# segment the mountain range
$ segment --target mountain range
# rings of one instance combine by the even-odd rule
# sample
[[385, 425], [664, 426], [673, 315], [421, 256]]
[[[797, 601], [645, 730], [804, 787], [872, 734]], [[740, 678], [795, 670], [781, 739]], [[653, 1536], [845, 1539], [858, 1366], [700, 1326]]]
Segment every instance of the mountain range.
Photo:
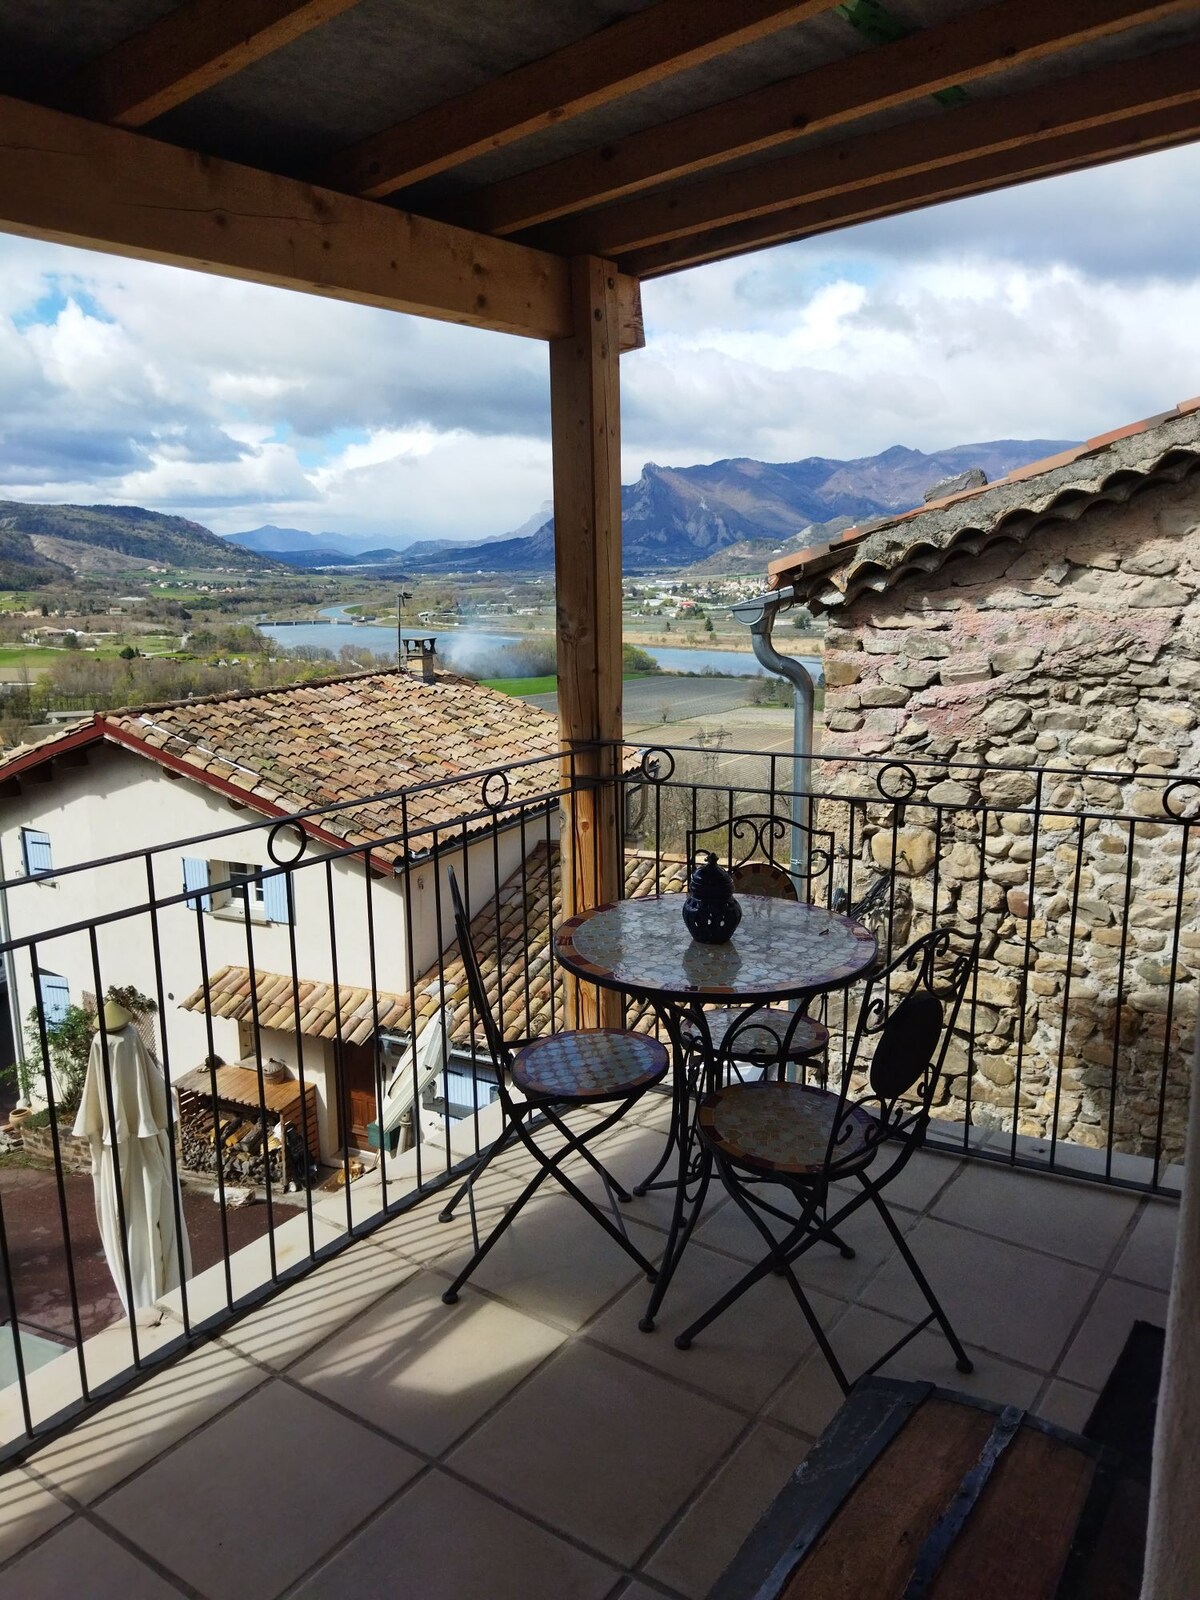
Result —
[[[931, 485], [977, 467], [992, 480], [1028, 463], [1067, 448], [1070, 441], [1037, 439], [976, 442], [927, 453], [897, 445], [876, 455], [846, 460], [813, 456], [793, 463], [766, 463], [745, 457], [680, 468], [647, 463], [636, 482], [622, 488], [624, 567], [632, 571], [701, 565], [707, 570], [727, 570], [745, 564], [754, 568], [780, 544], [817, 542], [821, 526], [841, 517], [856, 521], [892, 515], [918, 505]], [[468, 543], [434, 539], [395, 547], [393, 552], [369, 548], [373, 540], [266, 527], [230, 536], [230, 541], [294, 564], [373, 566], [412, 573], [549, 572], [554, 565], [554, 520], [548, 504], [514, 532]]]

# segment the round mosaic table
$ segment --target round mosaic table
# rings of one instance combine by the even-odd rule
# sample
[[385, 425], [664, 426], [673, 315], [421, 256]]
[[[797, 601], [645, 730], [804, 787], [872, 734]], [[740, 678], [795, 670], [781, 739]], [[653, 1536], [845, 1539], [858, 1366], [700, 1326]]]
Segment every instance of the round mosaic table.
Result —
[[[555, 951], [561, 966], [581, 979], [646, 1000], [653, 1006], [672, 1042], [674, 1078], [671, 1125], [663, 1158], [634, 1193], [645, 1194], [676, 1149], [680, 1156], [673, 1217], [664, 1260], [641, 1328], [650, 1330], [668, 1284], [697, 1219], [712, 1170], [706, 1147], [694, 1137], [692, 1103], [695, 1087], [686, 1067], [699, 1045], [703, 1080], [715, 1085], [731, 1039], [746, 1026], [744, 1020], [725, 1031], [723, 1046], [714, 1042], [703, 1019], [705, 1003], [743, 1008], [747, 1021], [756, 1007], [774, 1002], [807, 1000], [818, 994], [845, 987], [873, 967], [878, 949], [870, 930], [849, 918], [800, 901], [739, 894], [742, 918], [733, 938], [724, 944], [710, 945], [693, 940], [682, 919], [683, 894], [631, 899], [595, 908], [565, 921], [554, 938]], [[690, 1044], [685, 1044], [685, 1027], [690, 1028]]]
[[746, 895], [738, 897], [743, 917], [733, 937], [726, 944], [710, 945], [693, 940], [682, 920], [683, 894], [631, 899], [595, 908], [566, 921], [555, 936], [556, 957], [567, 970], [596, 984], [652, 1000], [662, 998], [689, 1001], [759, 1002], [797, 999], [847, 985], [873, 965], [877, 948], [873, 934], [857, 922], [819, 907], [785, 899]]

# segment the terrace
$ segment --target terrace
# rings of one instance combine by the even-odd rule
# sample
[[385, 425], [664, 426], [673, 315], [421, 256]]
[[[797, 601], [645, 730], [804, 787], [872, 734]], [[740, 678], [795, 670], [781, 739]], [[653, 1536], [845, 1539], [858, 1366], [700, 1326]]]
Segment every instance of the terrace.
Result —
[[[398, 10], [383, 0], [191, 0], [174, 10], [157, 0], [55, 9], [14, 0], [3, 6], [0, 226], [15, 232], [535, 339], [549, 346], [563, 773], [513, 819], [558, 845], [558, 901], [565, 916], [621, 895], [628, 828], [621, 751], [620, 356], [642, 346], [641, 280], [847, 225], [1195, 139], [1200, 133], [1196, 8], [1183, 0], [1105, 0], [1092, 6], [910, 2], [891, 8], [810, 0], [529, 3], [517, 11], [472, 0]], [[154, 1327], [84, 1329], [70, 1292], [75, 1351], [18, 1377], [6, 1434], [30, 1459], [5, 1502], [11, 1552], [44, 1541], [0, 1574], [10, 1594], [61, 1593], [73, 1574], [122, 1594], [278, 1594], [305, 1582], [342, 1545], [368, 1591], [411, 1574], [415, 1593], [698, 1593], [724, 1555], [707, 1544], [718, 1526], [743, 1527], [822, 1415], [783, 1398], [820, 1392], [793, 1321], [696, 1385], [703, 1354], [639, 1335], [614, 1355], [598, 1336], [625, 1284], [598, 1258], [564, 1328], [564, 1299], [510, 1308], [529, 1265], [426, 1317], [419, 1298], [441, 1270], [420, 1260], [422, 1230], [446, 1244], [425, 1192], [495, 1135], [483, 1106], [382, 1173], [283, 1216], [285, 1196], [271, 1197], [267, 1240], [237, 1252], [224, 1215], [219, 1249]], [[1006, 805], [1024, 814], [1006, 854], [1037, 878], [1111, 840], [1103, 927], [1117, 953], [1099, 983], [1074, 981], [1078, 895], [1004, 942], [1007, 968], [973, 1004], [937, 1134], [955, 1154], [930, 1153], [917, 1174], [947, 1173], [908, 1198], [946, 1295], [962, 1295], [964, 1331], [1043, 1408], [1098, 1386], [1156, 1244], [1161, 1278], [1165, 1193], [1177, 1189], [1191, 999], [1182, 936], [1192, 934], [1187, 819], [1041, 792], [1029, 799], [932, 809], [934, 878], [901, 903], [902, 799], [866, 787], [828, 785], [844, 806], [845, 892], [865, 834], [898, 888], [885, 896], [885, 935], [942, 912], [974, 925], [987, 911], [988, 832]], [[13, 959], [37, 967], [39, 946], [83, 938], [96, 982], [161, 977], [159, 927], [177, 919], [205, 983], [201, 894], [165, 894], [151, 858], [146, 898], [10, 940]], [[378, 1378], [366, 1407], [304, 1391], [309, 1347], [351, 1336], [375, 1301], [383, 1323], [380, 1360], [429, 1425], [384, 1410]], [[1166, 919], [1148, 1000], [1126, 980], [1139, 829], [1157, 830], [1153, 918]], [[878, 1273], [827, 1289], [850, 1333], [905, 1308]], [[366, 903], [329, 921], [332, 945], [370, 915], [372, 841], [357, 846]], [[336, 995], [329, 1072], [352, 1064], [337, 1018], [342, 977], [293, 967], [283, 978], [324, 977]], [[612, 1005], [564, 985], [567, 1020], [612, 1019]], [[561, 1298], [592, 1260], [590, 1242], [545, 1275]], [[695, 1259], [728, 1271], [717, 1209]], [[973, 854], [943, 852], [964, 813], [982, 830]], [[544, 1204], [550, 1264], [572, 1225]], [[390, 1293], [411, 1295], [415, 1312], [388, 1327]], [[418, 1016], [416, 961], [406, 940], [408, 1012]], [[635, 843], [670, 856], [682, 842], [678, 815], [665, 840]], [[22, 1321], [22, 1291], [6, 1248], [7, 1296]], [[354, 1587], [341, 1573], [310, 1578], [314, 1594]], [[315, 851], [293, 869], [319, 879], [334, 866]], [[508, 809], [495, 784], [479, 800], [484, 820]], [[484, 1336], [454, 1345], [469, 1306]], [[247, 894], [244, 966], [258, 968]], [[105, 1391], [153, 1374], [106, 1410]], [[65, 1488], [48, 1487], [57, 1451]]]
[[[447, 1069], [476, 1079], [475, 1114], [442, 1122], [344, 1186], [289, 1193], [271, 1184], [248, 1214], [223, 1205], [224, 1238], [152, 1312], [112, 1320], [2, 1392], [0, 1418], [11, 1456], [0, 1536], [0, 1596], [57, 1595], [102, 1568], [121, 1594], [258, 1597], [383, 1592], [391, 1581], [424, 1596], [703, 1596], [842, 1399], [784, 1284], [770, 1277], [684, 1353], [672, 1338], [753, 1259], [757, 1242], [734, 1204], [714, 1190], [653, 1333], [638, 1331], [647, 1289], [635, 1267], [561, 1194], [537, 1197], [451, 1308], [439, 1298], [472, 1246], [470, 1210], [440, 1223], [446, 1185], [488, 1148], [501, 1126], [448, 917], [432, 967], [409, 971], [386, 1022], [407, 1037], [444, 1004], [458, 1005]], [[1180, 936], [1196, 919], [1189, 824], [1173, 792], [1153, 827], [1145, 811], [1088, 804], [1082, 774], [1050, 773], [1025, 803], [933, 804], [925, 791], [945, 770], [912, 765], [903, 801], [887, 798], [893, 764], [816, 762], [813, 850], [803, 865], [813, 900], [875, 898], [874, 923], [886, 948], [937, 924], [963, 925], [986, 880], [954, 881], [964, 846], [1006, 836], [1033, 840], [1024, 865], [1035, 905], [1019, 970], [986, 959], [958, 1027], [959, 1049], [928, 1140], [892, 1194], [893, 1208], [977, 1363], [964, 1378], [941, 1340], [926, 1331], [883, 1370], [1013, 1404], [1073, 1429], [1085, 1423], [1136, 1319], [1164, 1323], [1181, 1171], [1180, 1084], [1195, 998]], [[549, 944], [564, 900], [556, 811], [570, 780], [544, 759], [507, 786], [492, 773], [442, 782], [478, 804], [405, 837], [400, 881], [448, 859], [478, 879], [473, 930], [490, 992], [513, 1036], [561, 1028], [571, 987]], [[749, 752], [625, 749], [615, 757], [627, 895], [678, 889], [682, 836], [756, 810], [791, 815], [790, 762]], [[9, 942], [14, 959], [66, 962], [70, 944], [96, 949], [98, 994], [113, 977], [162, 992], [153, 950], [190, 948], [201, 987], [156, 1019], [166, 1037], [198, 1005], [211, 1028], [249, 1027], [251, 1063], [268, 1059], [281, 1025], [244, 986], [237, 998], [203, 959], [209, 917], [173, 892]], [[856, 1259], [818, 1250], [798, 1270], [852, 1376], [889, 1348], [917, 1315], [912, 1289], [877, 1218], [859, 1215], [848, 1231]], [[1062, 945], [1064, 977], [1087, 937], [1078, 906], [1039, 919], [1058, 891], [1054, 859], [1103, 861], [1106, 838], [1127, 846], [1114, 874], [1112, 992], [1028, 987]], [[1150, 862], [1167, 862], [1175, 945], [1170, 981], [1152, 994], [1125, 980], [1156, 935], [1128, 915]], [[668, 1102], [653, 1096], [604, 1139], [601, 1156], [631, 1186], [662, 1149]], [[528, 1178], [529, 1158], [508, 1152], [479, 1180], [476, 1225], [484, 1231]], [[654, 1261], [665, 1247], [670, 1198], [657, 1193], [624, 1208], [635, 1243]], [[919, 872], [880, 872], [881, 845], [920, 822], [938, 846]], [[373, 1004], [330, 996], [322, 987], [320, 1016], [334, 1059]], [[280, 872], [304, 906], [303, 876], [328, 874], [335, 823], [326, 816], [320, 837]], [[10, 1231], [3, 1258], [18, 1325], [32, 1320], [28, 1253]], [[258, 859], [269, 825], [237, 822], [204, 848]], [[827, 1002], [832, 1073], [842, 1061], [853, 996]], [[495, 895], [478, 853], [480, 830], [496, 864], [516, 837], [520, 862]], [[346, 915], [328, 925], [347, 980], [357, 929]], [[988, 978], [1018, 984], [1006, 1034]], [[435, 809], [435, 785], [407, 797], [416, 816]], [[171, 842], [144, 853], [166, 883]], [[236, 1227], [252, 1213], [261, 1235], [239, 1249]], [[69, 1300], [65, 1242], [58, 1235], [59, 1295]], [[262, 935], [245, 911], [246, 969]], [[1141, 1006], [1136, 1041], [1112, 1019]], [[298, 1067], [316, 1080], [315, 1030]], [[652, 1014], [631, 1006], [626, 1024], [653, 1030]], [[958, 784], [989, 780], [958, 766]]]

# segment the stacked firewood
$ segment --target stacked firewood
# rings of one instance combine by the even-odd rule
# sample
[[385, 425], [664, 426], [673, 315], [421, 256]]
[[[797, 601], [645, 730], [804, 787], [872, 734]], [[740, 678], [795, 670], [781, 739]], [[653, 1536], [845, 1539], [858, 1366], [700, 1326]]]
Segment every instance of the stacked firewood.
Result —
[[278, 1127], [235, 1107], [218, 1106], [214, 1117], [211, 1105], [194, 1103], [180, 1110], [181, 1149], [184, 1166], [194, 1171], [208, 1173], [220, 1170], [225, 1178], [240, 1183], [265, 1184], [269, 1158], [271, 1182], [279, 1183], [283, 1174]]

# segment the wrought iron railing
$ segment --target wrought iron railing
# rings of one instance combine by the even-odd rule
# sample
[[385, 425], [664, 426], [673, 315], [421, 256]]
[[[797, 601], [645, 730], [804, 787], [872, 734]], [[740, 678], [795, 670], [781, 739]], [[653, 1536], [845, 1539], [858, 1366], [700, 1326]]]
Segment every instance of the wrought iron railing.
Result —
[[[12, 1376], [3, 1453], [18, 1455], [370, 1232], [393, 1223], [468, 1168], [499, 1131], [453, 934], [444, 871], [456, 866], [492, 995], [510, 1036], [542, 1035], [563, 1025], [566, 990], [550, 937], [561, 916], [560, 810], [577, 777], [556, 755], [400, 790], [361, 800], [264, 819], [238, 810], [227, 827], [150, 841], [99, 860], [70, 860], [70, 838], [51, 839], [55, 865], [0, 881], [9, 934], [0, 946], [24, 1060], [15, 1070], [37, 1111], [23, 1125], [21, 1193], [0, 1183], [0, 1282], [11, 1341]], [[958, 1154], [1166, 1194], [1177, 1193], [1200, 951], [1200, 887], [1193, 847], [1200, 780], [1166, 775], [865, 759], [817, 759], [807, 829], [791, 789], [791, 753], [623, 746], [616, 763], [625, 894], [680, 889], [692, 849], [776, 860], [806, 897], [868, 919], [886, 956], [936, 923], [983, 936], [983, 954], [959, 1021], [930, 1142]], [[123, 1316], [116, 1292], [137, 1301], [120, 1166], [134, 1157], [119, 1140], [112, 1148], [120, 1254], [99, 1292], [88, 1145], [71, 1133], [90, 1027], [114, 990], [132, 1012], [161, 1084], [183, 1090], [164, 1099], [173, 1235], [192, 1234], [190, 1264], [178, 1244], [161, 1326]], [[409, 1044], [424, 1027], [450, 1027], [446, 1064], [419, 1095]], [[841, 1071], [855, 1003], [852, 990], [824, 1007], [832, 1038], [825, 1073]], [[413, 1104], [395, 1141], [384, 1129], [387, 1081], [397, 1067], [412, 1076]], [[121, 1100], [104, 1031], [92, 1071], [110, 1124]], [[654, 1027], [653, 1017], [631, 1009], [630, 1025]]]

